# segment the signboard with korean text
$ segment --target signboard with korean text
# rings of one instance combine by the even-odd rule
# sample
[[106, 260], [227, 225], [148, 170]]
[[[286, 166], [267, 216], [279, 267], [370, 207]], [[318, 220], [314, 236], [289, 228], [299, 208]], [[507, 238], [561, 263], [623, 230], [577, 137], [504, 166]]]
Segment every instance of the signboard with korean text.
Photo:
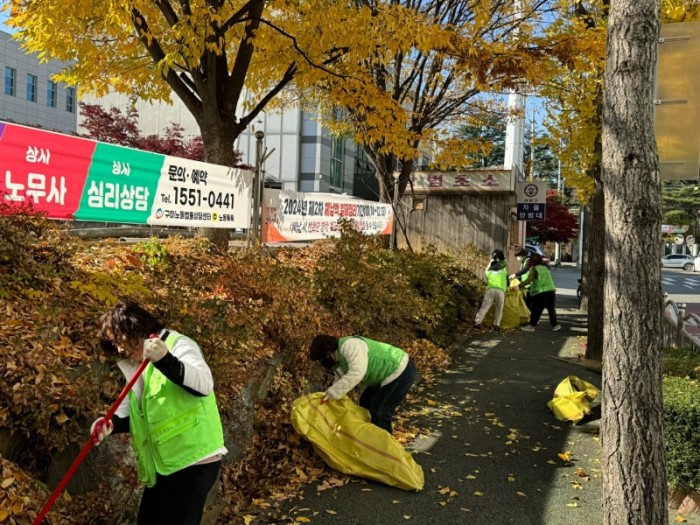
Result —
[[528, 221], [539, 221], [545, 219], [546, 211], [546, 191], [547, 187], [546, 182], [539, 181], [537, 182], [518, 182], [516, 185], [517, 209], [517, 220]]
[[667, 225], [663, 224], [661, 228], [662, 233], [685, 233], [688, 231], [689, 227], [688, 225]]
[[53, 219], [68, 219], [168, 226], [239, 228], [250, 228], [252, 179], [253, 172], [128, 148], [22, 126], [0, 122], [0, 197], [6, 203], [28, 204]]
[[333, 194], [319, 193], [304, 193], [270, 189], [266, 188], [263, 193], [262, 218], [262, 242], [306, 241], [340, 236], [339, 219], [350, 219], [355, 229], [366, 235], [377, 235], [390, 234], [393, 226], [393, 215], [391, 205]]
[[465, 170], [463, 171], [417, 171], [412, 173], [411, 180], [414, 193], [472, 193], [495, 192], [505, 192], [514, 191], [515, 175], [512, 170]]

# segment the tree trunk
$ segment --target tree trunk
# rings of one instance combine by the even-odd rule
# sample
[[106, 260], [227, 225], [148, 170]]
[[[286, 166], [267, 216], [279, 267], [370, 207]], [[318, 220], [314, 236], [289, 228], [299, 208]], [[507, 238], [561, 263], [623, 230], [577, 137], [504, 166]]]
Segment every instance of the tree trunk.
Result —
[[[238, 130], [229, 126], [221, 126], [208, 124], [206, 119], [216, 118], [218, 115], [204, 115], [205, 122], [200, 126], [205, 153], [205, 162], [227, 166], [235, 166], [234, 140], [242, 130]], [[206, 238], [213, 244], [223, 250], [227, 250], [229, 245], [230, 235], [230, 230], [225, 228], [199, 228], [197, 231], [197, 236]], [[235, 123], [235, 115], [230, 115], [230, 121]]]
[[598, 173], [593, 176], [596, 180], [594, 194], [587, 208], [586, 219], [586, 264], [582, 282], [583, 288], [587, 302], [587, 321], [588, 331], [585, 359], [601, 361], [603, 356], [604, 338], [604, 320], [605, 300], [604, 296], [605, 274], [605, 216], [603, 184], [600, 180], [600, 166], [598, 165], [593, 168]]
[[666, 472], [662, 422], [663, 410], [661, 394], [661, 318], [660, 269], [657, 250], [649, 248], [657, 246], [661, 223], [659, 169], [654, 135], [653, 92], [659, 28], [657, 0], [613, 0], [610, 5], [607, 47], [603, 128], [603, 169], [606, 224], [605, 247], [605, 308], [604, 321], [602, 450], [604, 525], [668, 525]]

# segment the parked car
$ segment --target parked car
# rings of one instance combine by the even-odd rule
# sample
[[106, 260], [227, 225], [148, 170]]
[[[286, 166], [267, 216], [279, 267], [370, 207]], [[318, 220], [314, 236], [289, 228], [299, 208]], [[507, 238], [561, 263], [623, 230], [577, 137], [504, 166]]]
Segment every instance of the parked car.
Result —
[[661, 258], [661, 264], [663, 268], [682, 268], [689, 271], [693, 270], [695, 266], [695, 259], [691, 255], [685, 254], [670, 254]]

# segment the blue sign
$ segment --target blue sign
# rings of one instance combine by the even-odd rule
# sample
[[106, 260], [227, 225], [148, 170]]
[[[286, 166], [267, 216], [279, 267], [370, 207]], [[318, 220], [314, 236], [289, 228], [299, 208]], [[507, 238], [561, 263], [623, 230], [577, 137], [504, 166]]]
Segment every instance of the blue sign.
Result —
[[545, 219], [546, 204], [538, 203], [517, 203], [517, 220], [530, 221], [541, 221]]

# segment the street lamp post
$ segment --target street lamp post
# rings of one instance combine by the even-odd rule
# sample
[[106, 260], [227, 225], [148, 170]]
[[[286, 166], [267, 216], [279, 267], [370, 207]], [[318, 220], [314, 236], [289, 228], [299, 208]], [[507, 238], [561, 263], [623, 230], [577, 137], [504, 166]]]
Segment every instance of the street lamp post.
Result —
[[255, 131], [256, 145], [256, 152], [255, 167], [253, 187], [253, 212], [251, 234], [248, 241], [256, 242], [260, 240], [259, 232], [260, 228], [260, 209], [262, 198], [262, 174], [263, 152], [263, 147], [264, 131]]
[[393, 184], [392, 207], [393, 216], [392, 223], [392, 228], [390, 238], [390, 246], [392, 250], [396, 248], [396, 238], [397, 216], [398, 189], [399, 173], [395, 172], [393, 175]]

